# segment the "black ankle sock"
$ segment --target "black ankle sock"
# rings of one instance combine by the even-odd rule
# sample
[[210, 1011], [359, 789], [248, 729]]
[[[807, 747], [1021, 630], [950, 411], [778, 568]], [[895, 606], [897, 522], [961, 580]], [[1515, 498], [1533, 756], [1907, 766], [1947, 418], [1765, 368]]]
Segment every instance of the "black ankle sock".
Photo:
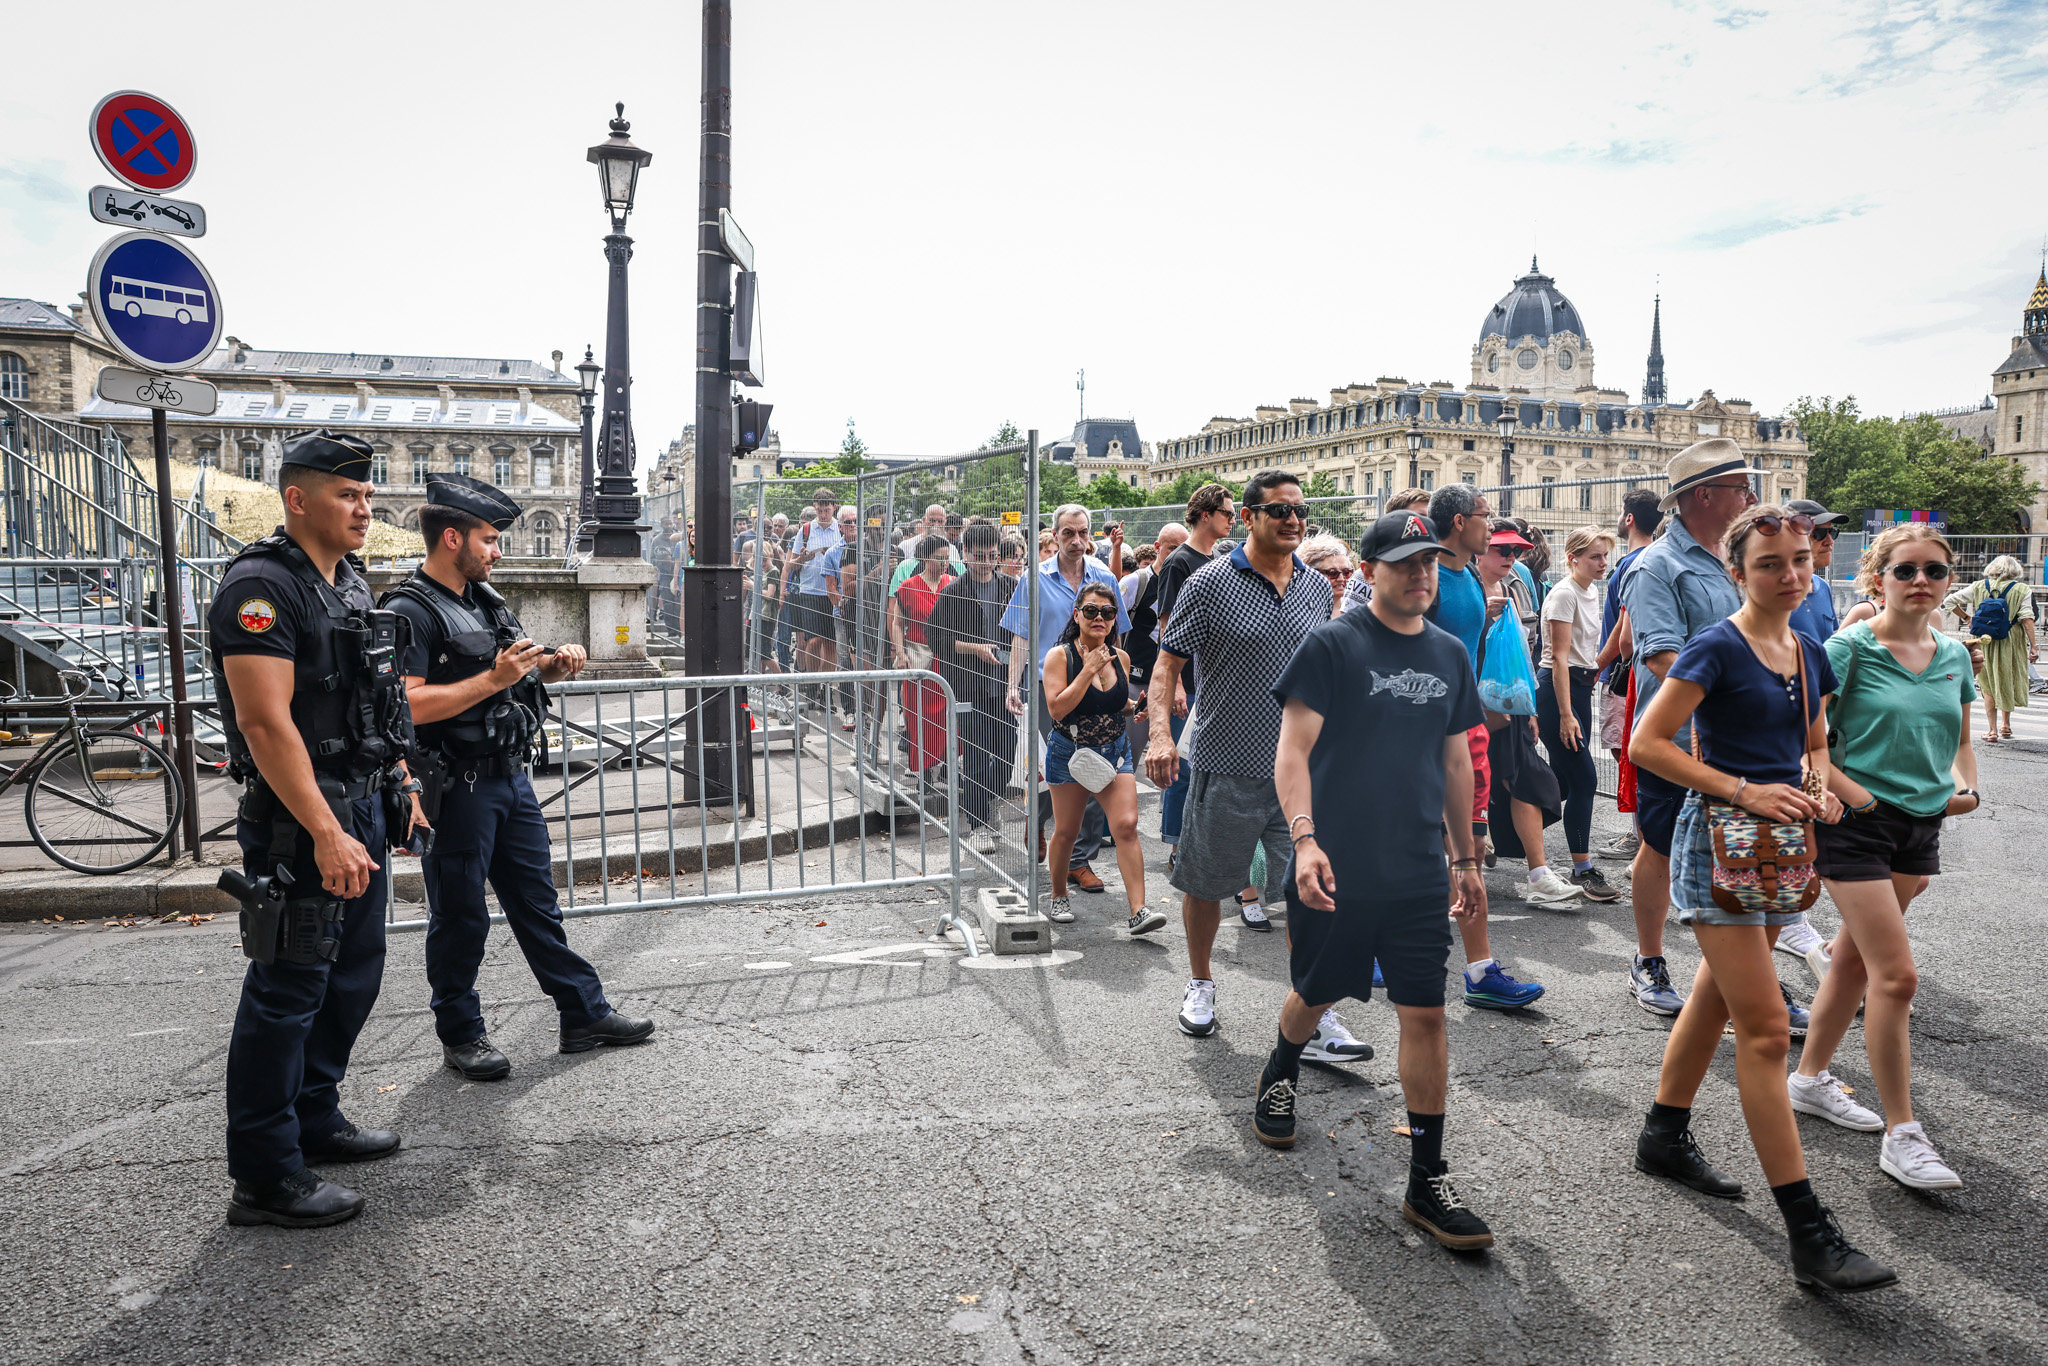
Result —
[[1433, 1172], [1441, 1162], [1444, 1114], [1422, 1114], [1411, 1110], [1407, 1113], [1411, 1140], [1411, 1160], [1415, 1165]]
[[1300, 1059], [1307, 1042], [1295, 1043], [1288, 1040], [1283, 1031], [1278, 1034], [1277, 1041], [1266, 1068], [1269, 1078], [1288, 1077], [1298, 1077]]
[[1654, 1101], [1646, 1118], [1646, 1129], [1662, 1137], [1675, 1137], [1686, 1128], [1689, 1122], [1690, 1107], [1676, 1107]]
[[1813, 1195], [1810, 1179], [1801, 1179], [1796, 1181], [1771, 1187], [1771, 1192], [1781, 1211], [1787, 1218], [1789, 1223], [1791, 1205]]

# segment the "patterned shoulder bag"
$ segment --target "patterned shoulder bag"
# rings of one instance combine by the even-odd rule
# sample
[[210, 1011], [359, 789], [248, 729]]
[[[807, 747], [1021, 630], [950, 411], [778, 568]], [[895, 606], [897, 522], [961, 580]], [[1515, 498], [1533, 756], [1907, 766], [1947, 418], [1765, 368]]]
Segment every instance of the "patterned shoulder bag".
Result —
[[[1733, 914], [1802, 912], [1816, 901], [1822, 884], [1814, 872], [1815, 839], [1813, 821], [1781, 822], [1753, 814], [1730, 802], [1707, 800], [1705, 807], [1711, 833], [1714, 863], [1710, 886], [1716, 906]], [[1812, 721], [1804, 670], [1804, 647], [1795, 635], [1795, 676], [1802, 709], [1802, 790], [1817, 802], [1825, 800], [1825, 781], [1805, 748]], [[1702, 758], [1696, 721], [1691, 739], [1694, 759]]]

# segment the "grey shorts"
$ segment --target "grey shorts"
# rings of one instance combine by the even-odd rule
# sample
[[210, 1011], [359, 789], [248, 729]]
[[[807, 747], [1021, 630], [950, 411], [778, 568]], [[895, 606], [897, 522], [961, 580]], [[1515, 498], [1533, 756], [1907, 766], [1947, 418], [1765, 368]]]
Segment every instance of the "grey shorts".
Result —
[[1195, 771], [1191, 776], [1171, 882], [1179, 890], [1200, 900], [1226, 902], [1247, 885], [1255, 849], [1263, 842], [1266, 850], [1265, 884], [1262, 889], [1263, 905], [1280, 907], [1292, 849], [1272, 776], [1251, 777]]

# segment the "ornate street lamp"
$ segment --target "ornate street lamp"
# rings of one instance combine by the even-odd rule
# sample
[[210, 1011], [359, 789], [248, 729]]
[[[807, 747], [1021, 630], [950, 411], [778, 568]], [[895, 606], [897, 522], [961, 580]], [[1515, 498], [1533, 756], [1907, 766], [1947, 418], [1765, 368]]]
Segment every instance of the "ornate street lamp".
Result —
[[1504, 515], [1512, 510], [1512, 459], [1515, 447], [1513, 437], [1518, 424], [1516, 412], [1519, 404], [1511, 399], [1501, 410], [1495, 424], [1501, 438], [1500, 472], [1499, 481], [1501, 488], [1498, 510]]
[[1406, 433], [1406, 443], [1410, 454], [1408, 486], [1412, 488], [1419, 485], [1419, 452], [1422, 447], [1423, 435], [1419, 428], [1411, 426]]
[[605, 205], [613, 228], [604, 240], [609, 272], [606, 360], [604, 364], [602, 424], [598, 439], [596, 489], [589, 514], [595, 520], [594, 555], [599, 558], [639, 558], [642, 554], [640, 512], [634, 473], [635, 454], [631, 428], [627, 269], [633, 243], [623, 230], [633, 205], [639, 171], [651, 161], [651, 154], [629, 142], [629, 126], [619, 102], [608, 140], [588, 150], [587, 159], [598, 166]]
[[593, 516], [594, 482], [593, 414], [595, 397], [602, 368], [595, 363], [591, 347], [587, 345], [585, 359], [574, 368], [577, 372], [581, 421], [580, 478], [576, 529], [571, 539], [580, 551], [588, 551], [591, 539], [589, 525]]

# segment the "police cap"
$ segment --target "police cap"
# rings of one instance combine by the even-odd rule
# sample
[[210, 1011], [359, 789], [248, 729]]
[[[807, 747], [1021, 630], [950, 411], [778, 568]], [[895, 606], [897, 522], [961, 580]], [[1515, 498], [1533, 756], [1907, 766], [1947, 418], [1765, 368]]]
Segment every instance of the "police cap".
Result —
[[335, 474], [351, 480], [369, 480], [373, 450], [369, 443], [358, 437], [335, 434], [323, 428], [294, 439], [282, 448], [282, 463]]
[[503, 532], [521, 515], [522, 509], [499, 489], [479, 479], [456, 473], [430, 473], [427, 478], [427, 504], [451, 507], [476, 517]]

